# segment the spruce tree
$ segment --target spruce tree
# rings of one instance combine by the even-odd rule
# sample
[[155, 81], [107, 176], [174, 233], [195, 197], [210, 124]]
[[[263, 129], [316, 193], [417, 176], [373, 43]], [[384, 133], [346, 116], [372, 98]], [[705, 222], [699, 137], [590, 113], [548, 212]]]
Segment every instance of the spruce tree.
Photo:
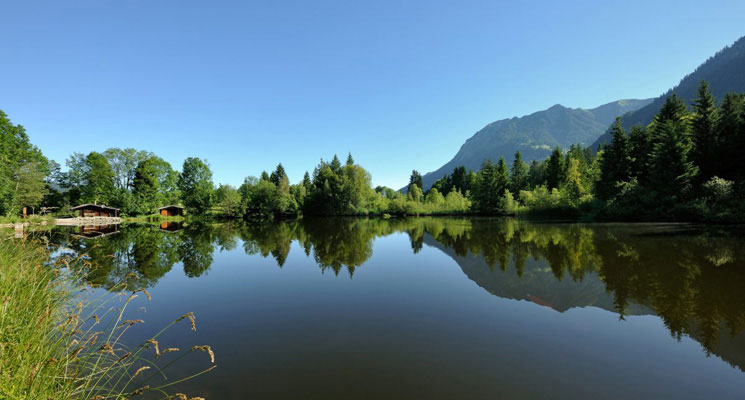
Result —
[[452, 187], [458, 190], [462, 193], [466, 193], [470, 189], [469, 178], [468, 173], [465, 166], [459, 166], [454, 168], [451, 179]]
[[702, 80], [698, 89], [697, 97], [694, 101], [693, 105], [694, 113], [691, 124], [693, 146], [691, 154], [691, 159], [699, 169], [701, 179], [705, 181], [718, 173], [716, 166], [716, 152], [717, 141], [715, 127], [718, 117], [714, 98], [710, 90], [707, 82]]
[[280, 185], [280, 184], [283, 180], [287, 179], [287, 176], [285, 171], [281, 163], [279, 163], [276, 168], [272, 173], [269, 180], [276, 186]]
[[657, 127], [659, 135], [653, 150], [651, 170], [651, 181], [653, 189], [658, 193], [659, 200], [671, 204], [684, 198], [690, 191], [692, 182], [697, 177], [698, 169], [689, 158], [689, 154], [692, 148], [688, 127], [685, 122], [668, 120]]
[[504, 158], [500, 157], [496, 167], [495, 174], [495, 180], [491, 195], [496, 197], [501, 198], [505, 191], [508, 190], [509, 184], [509, 173], [507, 165]]
[[631, 162], [631, 176], [636, 178], [640, 185], [645, 185], [648, 183], [649, 175], [649, 163], [652, 150], [648, 130], [643, 127], [637, 125], [632, 128], [629, 135], [629, 146]]
[[495, 182], [495, 169], [490, 160], [486, 160], [477, 174], [476, 181], [473, 188], [473, 199], [475, 208], [482, 213], [489, 213], [493, 212], [498, 204], [498, 198], [492, 195], [492, 188]]
[[683, 99], [677, 96], [678, 95], [674, 93], [667, 97], [665, 102], [654, 119], [655, 122], [676, 121], [682, 120], [688, 113], [687, 108]]
[[686, 120], [688, 112], [684, 101], [674, 93], [667, 97], [665, 102], [658, 113], [654, 118], [652, 122], [652, 128], [650, 138], [650, 145], [654, 148], [663, 130], [664, 123], [668, 121], [683, 122]]
[[742, 179], [745, 175], [742, 171], [743, 163], [741, 158], [745, 139], [745, 132], [743, 132], [745, 108], [745, 96], [727, 93], [721, 104], [718, 112], [719, 118], [717, 122], [716, 128], [718, 139], [717, 150], [716, 152], [719, 163], [717, 170], [721, 178], [731, 180]]
[[331, 169], [336, 173], [338, 173], [341, 169], [341, 164], [339, 159], [336, 155], [335, 154], [330, 165]]
[[312, 183], [308, 171], [306, 171], [303, 178], [302, 185], [307, 189], [309, 189], [310, 188]]
[[621, 124], [620, 118], [617, 118], [611, 128], [611, 141], [604, 151], [601, 163], [601, 175], [600, 180], [596, 186], [596, 191], [599, 198], [606, 200], [612, 198], [616, 193], [617, 183], [629, 181], [631, 168], [631, 160], [629, 148], [629, 140]]
[[541, 162], [534, 160], [530, 165], [528, 172], [528, 180], [527, 184], [528, 188], [534, 188], [541, 185], [545, 185], [545, 172], [546, 162], [542, 161]]
[[348, 156], [346, 161], [346, 165], [349, 166], [353, 166], [354, 164], [354, 160], [350, 152], [349, 154], [348, 152]]
[[528, 174], [526, 166], [522, 159], [521, 151], [517, 151], [514, 156], [510, 176], [510, 190], [515, 196], [519, 196], [520, 191], [527, 189], [527, 184]]
[[546, 165], [546, 182], [549, 190], [557, 188], [557, 190], [564, 181], [564, 174], [565, 170], [564, 163], [564, 159], [562, 155], [561, 149], [557, 146], [550, 155]]

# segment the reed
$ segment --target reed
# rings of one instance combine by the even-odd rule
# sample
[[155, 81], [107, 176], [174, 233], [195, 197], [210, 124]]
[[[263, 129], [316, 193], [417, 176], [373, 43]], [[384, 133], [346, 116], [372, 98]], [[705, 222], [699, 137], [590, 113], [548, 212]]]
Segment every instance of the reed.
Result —
[[[195, 399], [180, 393], [171, 396], [168, 391], [174, 386], [215, 369], [214, 354], [209, 346], [199, 344], [184, 352], [172, 346], [161, 351], [158, 347], [158, 339], [170, 328], [196, 329], [196, 319], [193, 313], [186, 313], [161, 329], [145, 342], [135, 346], [125, 346], [126, 333], [134, 326], [144, 323], [142, 319], [125, 319], [132, 301], [143, 294], [150, 300], [150, 294], [144, 290], [126, 291], [124, 287], [118, 288], [119, 295], [88, 290], [75, 271], [90, 269], [85, 256], [63, 256], [52, 260], [46, 242], [30, 240], [14, 240], [0, 238], [0, 398], [9, 400], [22, 399], [123, 399], [146, 394], [156, 398]], [[169, 368], [189, 354], [203, 352], [209, 353], [191, 362], [208, 365], [189, 377], [168, 377]], [[164, 360], [160, 357], [167, 353], [178, 354]], [[188, 318], [189, 323], [180, 323]]]

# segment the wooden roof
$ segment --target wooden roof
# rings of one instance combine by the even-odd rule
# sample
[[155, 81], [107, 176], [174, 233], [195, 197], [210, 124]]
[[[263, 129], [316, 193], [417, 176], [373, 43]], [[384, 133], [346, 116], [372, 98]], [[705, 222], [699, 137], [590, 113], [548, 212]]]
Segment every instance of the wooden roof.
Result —
[[165, 209], [170, 208], [184, 209], [184, 207], [183, 206], [175, 205], [169, 205], [161, 207], [157, 210], [161, 210]]
[[104, 205], [92, 204], [88, 203], [86, 204], [82, 204], [72, 208], [72, 210], [76, 210], [86, 208], [95, 208], [109, 210], [114, 210], [119, 211], [119, 209], [117, 208], [112, 207]]

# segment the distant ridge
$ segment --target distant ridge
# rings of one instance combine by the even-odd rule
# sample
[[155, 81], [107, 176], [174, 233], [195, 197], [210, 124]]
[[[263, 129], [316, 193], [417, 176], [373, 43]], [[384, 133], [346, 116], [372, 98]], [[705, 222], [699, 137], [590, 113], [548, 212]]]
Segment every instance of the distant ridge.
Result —
[[492, 122], [477, 132], [463, 144], [453, 159], [435, 171], [423, 175], [423, 185], [426, 190], [437, 180], [446, 174], [450, 174], [455, 167], [462, 165], [469, 169], [478, 170], [483, 162], [488, 159], [495, 161], [503, 157], [510, 163], [516, 151], [521, 151], [524, 160], [528, 162], [546, 158], [554, 147], [559, 146], [565, 148], [573, 144], [583, 144], [587, 146], [594, 142], [607, 128], [616, 117], [641, 108], [649, 104], [653, 99], [637, 100], [636, 98], [611, 102], [592, 109], [570, 108], [557, 104], [545, 110], [521, 117], [515, 117]]
[[[691, 100], [695, 98], [697, 88], [701, 80], [705, 80], [709, 83], [711, 91], [717, 99], [721, 99], [727, 92], [745, 92], [745, 37], [741, 37], [730, 46], [724, 48], [711, 57], [689, 74], [682, 79], [679, 84], [657, 98], [649, 104], [637, 110], [629, 112], [622, 117], [624, 127], [629, 128], [635, 125], [648, 125], [664, 103], [666, 97], [674, 93], [685, 100], [687, 104], [691, 105]], [[609, 141], [610, 135], [606, 131], [593, 145], [594, 149], [600, 144]]]

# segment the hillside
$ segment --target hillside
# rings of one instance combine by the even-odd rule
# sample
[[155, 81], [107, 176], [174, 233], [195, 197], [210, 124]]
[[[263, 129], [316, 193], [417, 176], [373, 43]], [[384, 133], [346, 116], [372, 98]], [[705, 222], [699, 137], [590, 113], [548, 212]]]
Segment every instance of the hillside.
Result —
[[[679, 84], [654, 100], [649, 104], [635, 111], [630, 112], [623, 116], [623, 124], [627, 129], [635, 125], [648, 125], [664, 103], [666, 97], [674, 93], [681, 97], [690, 105], [692, 100], [696, 95], [697, 88], [701, 80], [705, 80], [709, 83], [711, 91], [717, 99], [722, 99], [727, 92], [745, 92], [745, 37], [742, 37], [730, 46], [726, 47], [715, 54], [702, 64], [693, 72], [682, 79]], [[601, 143], [606, 143], [610, 137], [606, 131], [592, 146], [596, 148]]]
[[557, 104], [546, 110], [536, 112], [526, 116], [500, 120], [489, 124], [475, 134], [464, 143], [453, 159], [438, 169], [423, 176], [424, 189], [428, 189], [436, 180], [449, 173], [457, 166], [463, 165], [470, 169], [478, 170], [483, 162], [488, 159], [495, 161], [503, 156], [509, 163], [518, 149], [527, 162], [546, 158], [556, 145], [564, 148], [574, 144], [590, 145], [604, 132], [615, 117], [645, 106], [653, 99], [639, 100], [632, 99], [615, 101], [592, 109], [568, 108]]

